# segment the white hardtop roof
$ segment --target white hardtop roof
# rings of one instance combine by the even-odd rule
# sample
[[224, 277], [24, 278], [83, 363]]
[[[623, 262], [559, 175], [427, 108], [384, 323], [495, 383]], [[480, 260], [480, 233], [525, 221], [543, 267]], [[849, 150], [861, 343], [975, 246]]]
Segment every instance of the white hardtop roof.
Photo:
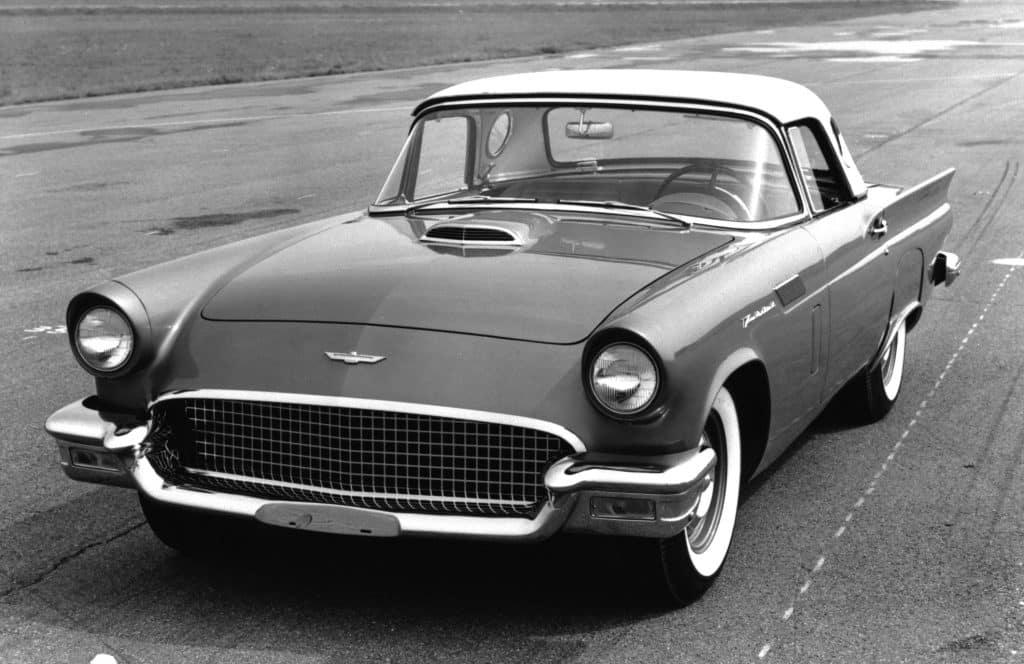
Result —
[[563, 70], [509, 75], [475, 80], [455, 85], [435, 93], [416, 107], [415, 114], [427, 107], [449, 100], [472, 98], [535, 96], [603, 97], [695, 102], [753, 109], [774, 118], [783, 124], [809, 117], [817, 118], [827, 128], [831, 115], [818, 96], [802, 85], [782, 79], [757, 75], [699, 71], [625, 69], [597, 69], [593, 70]]

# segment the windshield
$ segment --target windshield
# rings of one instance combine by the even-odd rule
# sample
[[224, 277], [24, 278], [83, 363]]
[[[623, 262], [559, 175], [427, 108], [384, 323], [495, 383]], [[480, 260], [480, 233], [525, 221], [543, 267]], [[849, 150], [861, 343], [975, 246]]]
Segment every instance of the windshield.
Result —
[[485, 107], [441, 110], [425, 115], [416, 123], [375, 204], [387, 206], [441, 202], [452, 199], [482, 203], [536, 202], [542, 204], [601, 204], [608, 210], [615, 203], [724, 222], [755, 222], [790, 217], [801, 210], [776, 141], [763, 125], [738, 117], [706, 113], [599, 106], [535, 106]]

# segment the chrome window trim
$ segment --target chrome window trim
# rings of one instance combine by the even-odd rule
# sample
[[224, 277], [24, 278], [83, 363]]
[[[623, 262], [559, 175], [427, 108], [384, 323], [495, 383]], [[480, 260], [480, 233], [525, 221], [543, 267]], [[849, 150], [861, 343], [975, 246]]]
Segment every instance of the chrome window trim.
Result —
[[200, 388], [202, 389], [178, 390], [160, 395], [150, 403], [150, 410], [158, 404], [175, 399], [218, 399], [244, 401], [258, 401], [275, 403], [350, 408], [379, 411], [386, 411], [469, 420], [536, 429], [561, 438], [577, 452], [586, 452], [586, 447], [580, 438], [566, 428], [552, 422], [517, 415], [437, 405], [340, 396], [262, 391]]
[[[771, 231], [794, 225], [811, 218], [810, 207], [787, 138], [778, 121], [773, 116], [753, 109], [708, 103], [647, 99], [627, 99], [610, 97], [573, 95], [519, 96], [515, 95], [442, 100], [423, 106], [415, 116], [410, 131], [424, 114], [447, 109], [454, 110], [467, 107], [560, 104], [567, 105], [581, 103], [633, 108], [644, 108], [698, 113], [725, 114], [743, 118], [761, 125], [772, 135], [781, 154], [795, 199], [801, 209], [792, 215], [776, 219], [754, 222], [731, 223], [724, 221], [693, 217], [694, 224], [701, 226], [731, 230]], [[375, 214], [405, 213], [412, 204], [404, 205], [369, 206], [368, 213]], [[523, 209], [545, 210], [565, 208], [556, 204], [503, 204], [504, 208], [519, 209], [519, 205], [523, 205]], [[615, 209], [606, 211], [618, 214], [629, 210]], [[595, 208], [583, 208], [593, 213]], [[458, 207], [471, 207], [460, 203]]]

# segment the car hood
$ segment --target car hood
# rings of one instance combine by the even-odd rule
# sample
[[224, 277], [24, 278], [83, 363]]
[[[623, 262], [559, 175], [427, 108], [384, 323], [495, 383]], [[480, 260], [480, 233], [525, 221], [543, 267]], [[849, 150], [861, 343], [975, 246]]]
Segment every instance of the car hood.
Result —
[[[225, 284], [204, 306], [203, 318], [218, 321], [283, 321], [356, 324], [412, 328], [553, 343], [575, 343], [585, 338], [619, 304], [666, 273], [728, 244], [734, 238], [726, 233], [631, 223], [611, 215], [556, 215], [531, 211], [491, 209], [453, 216], [432, 217], [360, 217], [332, 227], [283, 248], [244, 269]], [[422, 241], [425, 232], [438, 223], [509, 229], [522, 243], [518, 246], [476, 246]]]

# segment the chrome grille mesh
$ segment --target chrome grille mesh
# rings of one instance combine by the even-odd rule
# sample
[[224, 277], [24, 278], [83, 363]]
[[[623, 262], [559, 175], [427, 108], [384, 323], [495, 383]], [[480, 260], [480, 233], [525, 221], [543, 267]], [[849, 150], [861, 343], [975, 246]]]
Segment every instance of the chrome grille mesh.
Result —
[[214, 489], [272, 498], [325, 502], [393, 511], [460, 514], [533, 515], [543, 501], [543, 473], [552, 462], [574, 451], [566, 442], [553, 434], [525, 427], [421, 414], [329, 406], [218, 399], [174, 399], [158, 405], [153, 415], [169, 433], [166, 451], [149, 455], [155, 469], [168, 480]]

